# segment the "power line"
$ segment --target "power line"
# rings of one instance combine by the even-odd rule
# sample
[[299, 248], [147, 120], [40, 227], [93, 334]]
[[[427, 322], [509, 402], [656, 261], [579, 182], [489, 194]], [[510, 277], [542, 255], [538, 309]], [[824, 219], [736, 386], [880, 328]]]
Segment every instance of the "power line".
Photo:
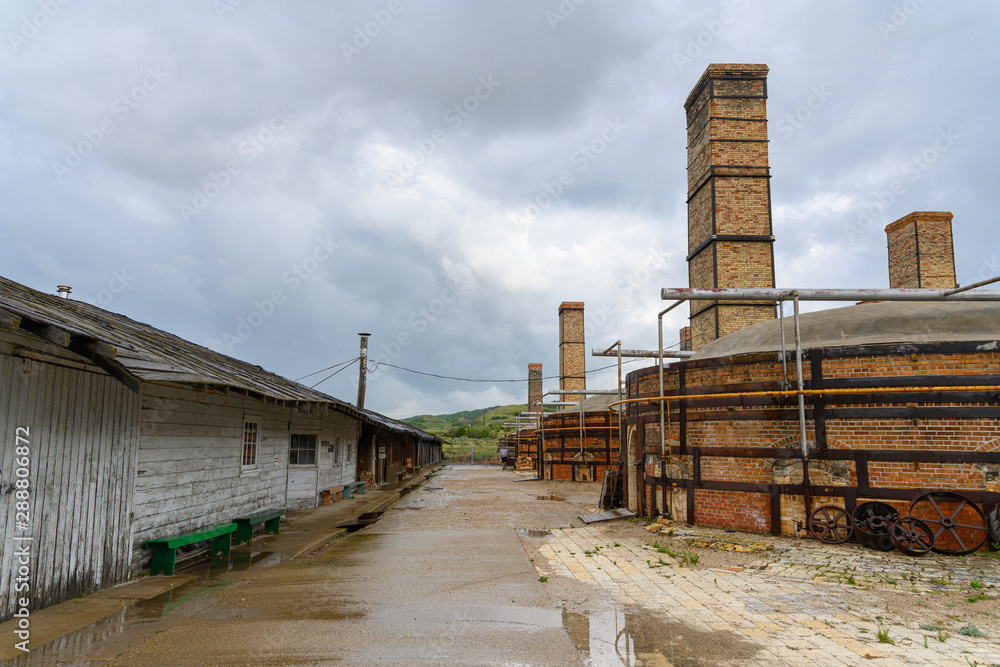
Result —
[[330, 367], [319, 370], [301, 377], [292, 381], [298, 382], [302, 380], [307, 378], [332, 369], [352, 363], [358, 360], [361, 357], [355, 357], [347, 361], [336, 364]]
[[354, 361], [358, 360], [356, 359], [348, 363], [348, 365], [342, 365], [342, 367], [319, 382], [309, 388], [313, 389], [334, 376], [345, 369], [350, 368]]
[[[387, 362], [375, 362], [370, 370], [373, 374], [381, 365], [407, 372], [420, 375], [450, 380], [477, 383], [504, 383], [527, 382], [529, 378], [505, 379], [490, 379], [466, 378], [443, 375], [416, 370], [394, 365]], [[617, 363], [587, 371], [586, 370], [585, 375], [617, 367]], [[637, 358], [622, 361], [622, 365], [648, 360]], [[563, 376], [558, 375], [546, 376], [540, 379], [547, 380], [558, 379]]]

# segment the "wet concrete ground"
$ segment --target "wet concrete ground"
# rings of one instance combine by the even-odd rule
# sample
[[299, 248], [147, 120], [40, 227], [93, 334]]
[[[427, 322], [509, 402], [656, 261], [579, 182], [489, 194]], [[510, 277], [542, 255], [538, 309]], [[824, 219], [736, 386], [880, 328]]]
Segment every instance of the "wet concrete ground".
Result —
[[[183, 572], [192, 580], [33, 651], [24, 663], [140, 665], [205, 664], [568, 665], [979, 664], [1000, 663], [1000, 626], [995, 611], [997, 561], [981, 558], [925, 560], [868, 552], [852, 544], [833, 548], [810, 541], [735, 536], [716, 531], [676, 527], [672, 537], [647, 533], [640, 522], [622, 520], [585, 526], [576, 517], [595, 508], [599, 485], [520, 480], [515, 472], [456, 465], [442, 471], [386, 511], [377, 523], [330, 543], [321, 534], [336, 523], [319, 521], [328, 507], [285, 528], [279, 538], [256, 539], [257, 553], [234, 550], [233, 559]], [[721, 539], [771, 543], [747, 553], [714, 551]], [[972, 619], [985, 637], [960, 636], [958, 627]], [[964, 600], [972, 581], [985, 598], [973, 604]], [[920, 607], [931, 593], [947, 595], [937, 606]], [[886, 630], [894, 644], [878, 642], [878, 629]], [[936, 573], [951, 572], [947, 587]]]

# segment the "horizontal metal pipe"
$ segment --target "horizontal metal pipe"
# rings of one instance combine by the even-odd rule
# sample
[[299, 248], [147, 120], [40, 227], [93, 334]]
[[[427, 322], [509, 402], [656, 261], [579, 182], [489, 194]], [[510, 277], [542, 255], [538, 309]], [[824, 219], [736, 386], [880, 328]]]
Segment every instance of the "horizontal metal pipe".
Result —
[[552, 390], [548, 392], [548, 394], [563, 395], [578, 395], [582, 394], [587, 395], [617, 395], [619, 391], [613, 390], [591, 390], [582, 389], [578, 390]]
[[[659, 358], [660, 353], [655, 350], [627, 350], [623, 349], [621, 352], [621, 357], [650, 358]], [[670, 350], [664, 350], [662, 354], [663, 358], [687, 358], [692, 356], [696, 353], [692, 351]], [[617, 352], [608, 353], [607, 351], [602, 351], [595, 348], [592, 351], [592, 356], [599, 357], [618, 357]]]
[[734, 301], [775, 301], [781, 298], [787, 298], [793, 291], [797, 291], [799, 300], [818, 301], [1000, 301], [1000, 290], [984, 290], [957, 292], [953, 290], [935, 289], [802, 289], [795, 290], [768, 288], [662, 288], [661, 293], [662, 300], [711, 300]]

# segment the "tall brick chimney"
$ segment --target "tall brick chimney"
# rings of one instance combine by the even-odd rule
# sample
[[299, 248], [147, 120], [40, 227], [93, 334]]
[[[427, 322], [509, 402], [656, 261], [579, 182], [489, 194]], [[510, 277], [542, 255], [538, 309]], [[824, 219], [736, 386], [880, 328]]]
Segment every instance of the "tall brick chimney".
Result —
[[[752, 287], [774, 287], [773, 234], [771, 216], [766, 108], [768, 66], [761, 64], [712, 64], [707, 68], [685, 102], [688, 138], [688, 242], [689, 286], [693, 288]], [[698, 350], [717, 338], [750, 325], [777, 317], [774, 302], [741, 302], [691, 301], [691, 349]]]
[[[560, 390], [586, 390], [585, 366], [584, 302], [564, 302], [559, 306], [560, 356]], [[562, 401], [578, 401], [583, 400], [583, 395], [563, 395]]]
[[910, 214], [888, 225], [885, 229], [888, 239], [889, 273], [890, 288], [925, 288], [948, 289], [956, 287], [952, 230], [953, 213], [947, 212], [933, 212], [919, 211]]
[[528, 411], [541, 413], [542, 409], [543, 377], [542, 371], [543, 365], [540, 363], [529, 363], [528, 368]]

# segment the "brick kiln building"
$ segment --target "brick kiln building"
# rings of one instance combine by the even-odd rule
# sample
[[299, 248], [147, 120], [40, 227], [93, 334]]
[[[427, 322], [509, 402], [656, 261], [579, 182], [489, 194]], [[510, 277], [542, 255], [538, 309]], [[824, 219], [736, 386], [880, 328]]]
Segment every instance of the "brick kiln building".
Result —
[[[988, 513], [1000, 499], [1000, 305], [995, 302], [870, 302], [801, 315], [800, 321], [805, 397], [806, 443], [802, 444], [796, 383], [794, 351], [782, 358], [783, 340], [794, 341], [793, 319], [776, 320], [774, 301], [692, 301], [689, 340], [695, 356], [670, 365], [664, 373], [664, 396], [687, 398], [667, 401], [662, 440], [660, 402], [632, 402], [627, 409], [627, 444], [622, 456], [627, 506], [648, 518], [662, 513], [690, 523], [794, 535], [816, 505], [835, 504], [851, 511], [864, 500], [882, 500], [907, 515], [911, 499], [928, 490], [957, 490]], [[710, 65], [686, 101], [689, 147], [689, 274], [691, 287], [774, 287], [765, 105], [767, 67], [762, 65]], [[956, 288], [950, 212], [915, 212], [887, 226], [890, 284], [894, 288]], [[626, 382], [629, 399], [660, 396], [657, 366], [629, 373]]]
[[504, 436], [500, 445], [518, 453], [519, 458], [529, 457], [540, 478], [574, 481], [593, 481], [602, 479], [605, 471], [617, 468], [620, 460], [618, 431], [619, 419], [608, 408], [618, 395], [585, 397], [586, 384], [584, 317], [584, 302], [563, 302], [559, 307], [560, 390], [563, 402], [582, 403], [582, 411], [578, 405], [542, 415], [543, 379], [541, 364], [529, 364], [528, 413], [536, 413], [541, 419], [536, 428], [525, 427]]

